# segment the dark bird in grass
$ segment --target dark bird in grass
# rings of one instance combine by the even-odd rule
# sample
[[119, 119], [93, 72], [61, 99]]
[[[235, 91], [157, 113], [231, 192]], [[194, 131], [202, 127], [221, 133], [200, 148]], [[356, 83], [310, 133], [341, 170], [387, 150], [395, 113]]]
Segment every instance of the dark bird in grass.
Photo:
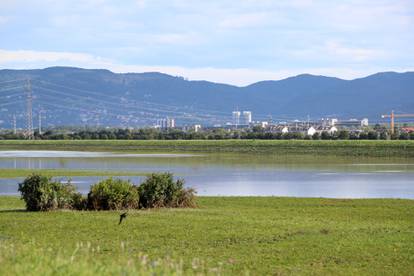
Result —
[[120, 218], [119, 225], [120, 225], [125, 218], [126, 220], [127, 214], [127, 212], [124, 213], [123, 212], [120, 216]]

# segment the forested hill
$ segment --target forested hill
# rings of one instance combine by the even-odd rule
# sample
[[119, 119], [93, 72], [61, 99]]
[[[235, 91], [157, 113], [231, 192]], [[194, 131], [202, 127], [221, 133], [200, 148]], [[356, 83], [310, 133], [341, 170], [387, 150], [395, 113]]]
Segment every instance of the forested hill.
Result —
[[343, 118], [362, 118], [379, 119], [381, 114], [395, 110], [399, 112], [412, 112], [414, 108], [414, 72], [401, 73], [389, 72], [379, 73], [363, 78], [349, 80], [304, 74], [277, 81], [264, 81], [241, 87], [204, 81], [190, 81], [183, 78], [155, 72], [118, 74], [107, 70], [94, 70], [65, 67], [53, 67], [39, 70], [0, 70], [0, 127], [11, 127], [13, 114], [17, 119], [17, 124], [23, 127], [25, 107], [25, 80], [30, 78], [33, 94], [34, 118], [41, 109], [46, 125], [88, 125], [140, 126], [154, 124], [157, 119], [166, 116], [174, 117], [179, 124], [185, 123], [222, 124], [231, 120], [231, 111], [236, 108], [253, 111], [253, 120], [267, 120], [270, 114], [275, 121], [301, 119], [309, 117], [314, 118], [333, 116]]

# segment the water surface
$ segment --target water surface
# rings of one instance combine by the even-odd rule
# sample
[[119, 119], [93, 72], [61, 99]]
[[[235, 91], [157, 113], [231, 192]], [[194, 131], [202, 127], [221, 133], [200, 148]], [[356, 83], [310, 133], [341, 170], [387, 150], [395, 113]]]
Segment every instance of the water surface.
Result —
[[[315, 157], [309, 156], [266, 156], [223, 154], [212, 155], [164, 154], [128, 154], [89, 152], [41, 151], [0, 151], [0, 168], [51, 169], [78, 169], [95, 170], [134, 171], [138, 173], [159, 172], [172, 172], [186, 180], [186, 185], [196, 188], [199, 195], [250, 196], [286, 196], [309, 197], [353, 198], [414, 198], [414, 159], [356, 158]], [[0, 194], [17, 194], [17, 185], [24, 178], [13, 178], [9, 179], [0, 179]], [[72, 181], [82, 193], [87, 193], [91, 184], [106, 177], [72, 177]], [[136, 183], [142, 182], [142, 177], [125, 177]], [[62, 181], [68, 180], [62, 177]]]

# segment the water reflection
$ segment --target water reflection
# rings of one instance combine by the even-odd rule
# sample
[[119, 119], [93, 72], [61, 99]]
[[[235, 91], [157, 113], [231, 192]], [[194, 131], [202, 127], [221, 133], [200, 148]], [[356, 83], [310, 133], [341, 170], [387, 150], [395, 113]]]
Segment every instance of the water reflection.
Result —
[[[6, 157], [0, 153], [0, 168], [57, 169], [78, 169], [114, 171], [159, 172], [169, 171], [185, 178], [188, 186], [195, 187], [200, 195], [251, 196], [287, 196], [310, 197], [357, 198], [414, 198], [414, 161], [410, 159], [348, 158], [314, 158], [310, 157], [234, 155], [183, 156], [177, 155], [154, 156], [150, 155], [140, 156], [95, 155], [87, 157], [79, 157], [73, 154], [66, 157], [59, 157], [65, 153], [57, 153], [52, 157], [41, 157], [39, 151], [37, 157], [27, 157], [22, 153], [17, 157], [10, 154]], [[0, 179], [0, 194], [17, 194], [17, 185], [23, 178]], [[90, 185], [105, 177], [72, 177], [73, 182], [82, 193], [87, 193]], [[137, 184], [141, 181], [142, 177], [127, 177]]]

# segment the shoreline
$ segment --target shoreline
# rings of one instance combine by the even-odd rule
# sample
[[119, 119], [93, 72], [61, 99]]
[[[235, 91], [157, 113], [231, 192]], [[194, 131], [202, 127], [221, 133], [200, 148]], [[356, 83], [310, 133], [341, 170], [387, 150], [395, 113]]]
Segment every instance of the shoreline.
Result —
[[314, 140], [0, 140], [0, 150], [57, 150], [80, 151], [124, 153], [159, 154], [171, 154], [175, 153], [190, 154], [260, 154], [266, 156], [278, 155], [282, 156], [297, 155], [324, 156], [379, 157], [391, 157], [414, 158], [414, 140]]

